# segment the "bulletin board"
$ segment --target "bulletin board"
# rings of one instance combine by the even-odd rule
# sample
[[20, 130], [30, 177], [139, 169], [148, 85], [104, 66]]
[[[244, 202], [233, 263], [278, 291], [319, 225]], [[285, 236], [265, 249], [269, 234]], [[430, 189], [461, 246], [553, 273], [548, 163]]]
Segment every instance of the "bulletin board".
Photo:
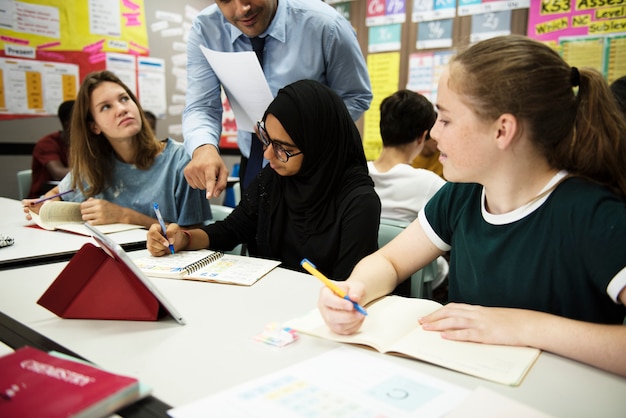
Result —
[[[0, 25], [2, 32], [0, 39], [0, 120], [55, 114], [59, 103], [75, 97], [81, 80], [91, 71], [114, 67], [120, 70], [124, 82], [131, 86], [139, 97], [137, 71], [147, 62], [137, 61], [138, 57], [148, 57], [149, 51], [143, 0], [102, 1], [98, 0], [71, 1], [63, 0], [3, 0], [0, 12]], [[147, 67], [153, 72], [159, 63], [158, 59]]]
[[581, 67], [590, 66], [602, 72], [609, 82], [626, 74], [626, 2], [622, 0], [611, 1], [581, 0], [520, 0], [512, 1], [490, 0], [361, 0], [347, 1], [325, 0], [349, 19], [356, 32], [368, 65], [374, 98], [361, 123], [365, 151], [369, 161], [377, 158], [382, 147], [379, 130], [379, 105], [383, 99], [397, 90], [406, 88], [421, 93], [435, 103], [439, 76], [449, 60], [458, 50], [478, 41], [499, 35], [516, 34], [526, 35], [549, 44], [561, 53], [569, 64]]
[[626, 74], [626, 1], [621, 0], [615, 1], [578, 0], [566, 1], [549, 1], [543, 0], [539, 2], [532, 2], [529, 12], [528, 36], [548, 43], [557, 48], [565, 60], [572, 66], [594, 68], [603, 74], [609, 83]]
[[399, 89], [408, 89], [419, 92], [434, 102], [436, 98], [437, 83], [440, 74], [452, 55], [459, 49], [479, 40], [502, 34], [525, 34], [527, 29], [528, 11], [531, 0], [508, 1], [454, 0], [358, 0], [343, 2], [325, 0], [349, 19], [355, 31], [367, 62], [374, 97], [369, 109], [360, 122], [367, 160], [376, 159], [382, 147], [379, 129], [379, 108], [381, 100]]

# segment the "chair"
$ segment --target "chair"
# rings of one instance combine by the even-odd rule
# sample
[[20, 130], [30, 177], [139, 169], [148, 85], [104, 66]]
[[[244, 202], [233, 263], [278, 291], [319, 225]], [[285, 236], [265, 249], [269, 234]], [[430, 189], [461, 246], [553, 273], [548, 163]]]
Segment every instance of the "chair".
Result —
[[[220, 205], [215, 204], [211, 204], [211, 210], [213, 218], [209, 222], [209, 224], [218, 221], [223, 220], [232, 212], [233, 208], [231, 207]], [[241, 244], [230, 251], [226, 251], [224, 252], [230, 254], [243, 255], [247, 255], [243, 245]]]
[[233, 208], [231, 207], [220, 205], [215, 204], [211, 204], [212, 220], [208, 223], [214, 223], [212, 222], [223, 220], [232, 212]]
[[233, 184], [233, 188], [234, 200], [235, 206], [240, 202], [241, 198], [241, 189], [240, 182], [237, 182]]
[[[440, 267], [437, 258], [420, 270], [411, 275], [410, 280], [410, 285], [409, 296], [417, 298], [432, 298], [433, 283], [437, 280], [440, 275]], [[391, 219], [381, 218], [379, 227], [378, 242], [379, 248], [384, 246], [404, 230], [408, 223]], [[444, 268], [443, 274], [447, 274], [447, 261]]]
[[225, 195], [223, 205], [234, 208], [239, 203], [240, 199], [240, 185], [239, 181], [235, 181], [239, 176], [240, 163], [233, 164], [232, 177], [228, 177], [228, 185], [225, 191]]
[[17, 172], [17, 176], [18, 194], [20, 200], [27, 198], [29, 193], [32, 181], [32, 172], [31, 168], [26, 170], [21, 170]]
[[237, 181], [228, 186], [225, 190], [225, 196], [222, 205], [228, 207], [233, 208], [237, 206], [241, 198], [241, 190], [240, 183], [241, 182]]

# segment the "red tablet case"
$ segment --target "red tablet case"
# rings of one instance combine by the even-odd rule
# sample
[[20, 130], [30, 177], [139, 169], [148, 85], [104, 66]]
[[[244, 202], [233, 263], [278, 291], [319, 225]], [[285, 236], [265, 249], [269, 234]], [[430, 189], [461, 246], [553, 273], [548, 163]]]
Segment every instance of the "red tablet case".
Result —
[[124, 263], [109, 256], [103, 249], [88, 242], [73, 256], [69, 263], [39, 299], [37, 303], [62, 318], [83, 319], [136, 320], [156, 320], [166, 315], [167, 311], [156, 298]]

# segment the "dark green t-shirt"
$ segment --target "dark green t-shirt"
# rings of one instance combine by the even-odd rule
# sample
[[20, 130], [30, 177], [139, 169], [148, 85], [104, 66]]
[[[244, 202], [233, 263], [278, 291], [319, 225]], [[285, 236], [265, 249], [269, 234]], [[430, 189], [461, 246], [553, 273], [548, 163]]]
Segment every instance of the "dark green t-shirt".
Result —
[[609, 190], [579, 178], [569, 178], [562, 182], [545, 198], [511, 213], [495, 216], [483, 210], [483, 186], [476, 184], [447, 183], [429, 202], [420, 216], [420, 222], [435, 245], [444, 250], [450, 249], [449, 300], [480, 305], [531, 309], [591, 322], [606, 323], [622, 323], [626, 314], [626, 307], [613, 301], [607, 292], [607, 287], [611, 281], [623, 287], [626, 282], [626, 203]]

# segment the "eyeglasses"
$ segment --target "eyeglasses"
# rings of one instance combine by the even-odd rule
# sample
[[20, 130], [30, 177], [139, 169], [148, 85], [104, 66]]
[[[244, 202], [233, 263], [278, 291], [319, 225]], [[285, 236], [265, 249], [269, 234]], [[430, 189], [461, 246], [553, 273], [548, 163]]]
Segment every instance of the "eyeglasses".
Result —
[[264, 126], [264, 122], [257, 122], [257, 135], [259, 139], [263, 145], [264, 150], [268, 148], [271, 144], [275, 155], [278, 160], [284, 163], [288, 161], [290, 157], [296, 156], [302, 154], [302, 151], [293, 153], [286, 150], [283, 145], [276, 141], [271, 139]]

